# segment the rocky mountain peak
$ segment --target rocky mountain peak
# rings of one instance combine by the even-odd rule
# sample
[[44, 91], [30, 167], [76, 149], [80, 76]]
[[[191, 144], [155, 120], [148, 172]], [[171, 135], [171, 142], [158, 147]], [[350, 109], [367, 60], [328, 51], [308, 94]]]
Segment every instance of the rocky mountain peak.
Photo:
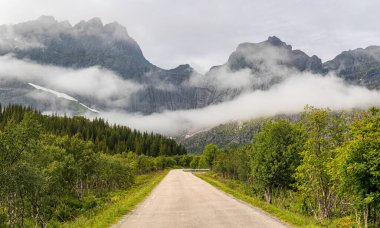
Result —
[[369, 46], [366, 48], [364, 49], [369, 50], [380, 50], [380, 46], [372, 45], [370, 46]]
[[235, 71], [247, 68], [253, 71], [265, 71], [277, 66], [283, 66], [295, 69], [299, 71], [309, 71], [315, 73], [321, 73], [323, 69], [321, 60], [316, 56], [309, 56], [300, 50], [292, 50], [292, 46], [285, 43], [275, 36], [270, 36], [267, 40], [259, 43], [243, 43], [238, 46], [235, 52], [231, 54], [226, 64], [230, 70]]
[[278, 37], [274, 36], [269, 36], [267, 40], [264, 42], [273, 46], [279, 47], [283, 47], [288, 49], [292, 49], [292, 46], [291, 45], [287, 45], [285, 42], [281, 41]]
[[99, 27], [103, 27], [103, 24], [100, 18], [96, 17], [93, 18], [87, 21], [87, 24]]
[[128, 34], [127, 29], [123, 26], [116, 22], [111, 23], [107, 24], [104, 25], [100, 18], [95, 17], [87, 21], [82, 21], [80, 22], [74, 26], [74, 32], [76, 32], [80, 34], [91, 35], [99, 36], [100, 35], [106, 36], [108, 38], [119, 40], [129, 40], [130, 38]]
[[380, 89], [380, 46], [370, 46], [366, 48], [360, 48], [353, 50], [344, 51], [338, 55], [332, 60], [325, 62], [323, 65], [326, 71], [335, 73], [346, 81], [352, 84], [361, 85], [371, 89]]
[[118, 23], [117, 22], [113, 22], [113, 23], [106, 24], [104, 27], [104, 31], [109, 34], [118, 39], [128, 38], [129, 36], [126, 28]]
[[194, 69], [188, 64], [183, 64], [179, 65], [175, 68], [172, 70], [176, 69], [174, 70], [184, 70], [191, 71]]
[[58, 23], [58, 22], [53, 16], [49, 16], [41, 15], [43, 16], [38, 17], [35, 21], [41, 24], [48, 25], [53, 25]]
[[88, 30], [90, 29], [99, 31], [103, 29], [103, 24], [100, 18], [93, 18], [87, 21], [82, 20], [74, 26], [75, 29], [82, 30]]

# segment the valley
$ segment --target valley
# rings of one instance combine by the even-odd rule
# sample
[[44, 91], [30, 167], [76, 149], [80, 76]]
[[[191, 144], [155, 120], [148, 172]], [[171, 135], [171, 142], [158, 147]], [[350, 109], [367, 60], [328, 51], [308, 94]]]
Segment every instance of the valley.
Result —
[[379, 32], [376, 26], [380, 4], [375, 1], [362, 2], [346, 1], [295, 1], [248, 0], [207, 2], [195, 0], [190, 4], [180, 1], [116, 1], [41, 1], [2, 0], [0, 4], [0, 227], [75, 227], [174, 227], [380, 227], [380, 47]]

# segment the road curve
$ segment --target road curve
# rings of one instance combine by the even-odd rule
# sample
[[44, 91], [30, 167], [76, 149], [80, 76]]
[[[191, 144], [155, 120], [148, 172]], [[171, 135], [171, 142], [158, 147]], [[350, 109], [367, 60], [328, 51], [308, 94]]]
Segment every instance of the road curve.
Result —
[[253, 207], [234, 198], [219, 190], [190, 173], [179, 170], [172, 170], [152, 192], [146, 199], [131, 212], [124, 217], [118, 224], [112, 227], [125, 228], [173, 228], [182, 227], [187, 228], [218, 227], [258, 227], [262, 228], [269, 227], [288, 227], [276, 219]]

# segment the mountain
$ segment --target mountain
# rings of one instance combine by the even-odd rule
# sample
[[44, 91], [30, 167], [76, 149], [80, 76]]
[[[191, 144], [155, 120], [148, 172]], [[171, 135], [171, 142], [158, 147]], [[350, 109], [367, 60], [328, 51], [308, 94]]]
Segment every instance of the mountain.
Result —
[[[294, 50], [291, 46], [273, 35], [261, 43], [241, 43], [223, 65], [211, 67], [209, 71], [203, 75], [198, 73], [189, 64], [183, 64], [173, 69], [162, 69], [149, 62], [144, 56], [140, 47], [136, 41], [129, 36], [126, 28], [115, 22], [104, 25], [98, 17], [72, 25], [66, 21], [60, 22], [50, 16], [43, 16], [35, 20], [13, 25], [0, 25], [0, 56], [8, 56], [28, 62], [37, 63], [43, 66], [54, 66], [72, 70], [79, 70], [94, 67], [111, 72], [121, 78], [117, 83], [128, 83], [140, 88], [135, 90], [129, 87], [119, 90], [108, 99], [95, 98], [96, 90], [91, 94], [83, 94], [66, 89], [56, 88], [56, 84], [51, 85], [40, 81], [28, 81], [10, 77], [0, 79], [0, 97], [2, 103], [18, 103], [32, 106], [41, 110], [65, 112], [75, 114], [80, 114], [92, 109], [103, 111], [118, 109], [126, 112], [148, 114], [170, 110], [181, 110], [196, 109], [230, 100], [243, 93], [255, 90], [265, 90], [289, 77], [294, 74], [306, 72], [323, 76], [330, 72], [334, 72], [349, 83], [361, 85], [373, 89], [380, 88], [380, 48], [375, 46], [344, 52], [332, 60], [324, 63], [316, 55], [310, 56], [300, 50]], [[45, 92], [50, 90], [66, 94], [79, 102], [75, 103], [51, 95]], [[32, 83], [44, 87], [46, 91], [37, 90], [28, 83]], [[55, 72], [43, 72], [51, 78], [56, 77]], [[86, 106], [80, 107], [80, 103]]]
[[309, 71], [313, 73], [322, 73], [323, 71], [321, 59], [314, 55], [311, 57], [299, 50], [293, 50], [291, 45], [285, 43], [275, 36], [271, 36], [266, 41], [259, 43], [242, 43], [237, 48], [230, 56], [225, 66], [229, 68], [232, 71], [238, 71], [247, 68], [251, 69], [253, 73], [261, 72], [269, 69], [270, 65], [284, 67], [297, 70], [301, 72], [305, 71]]
[[[184, 146], [190, 154], [201, 154], [207, 144], [214, 144], [221, 148], [227, 147], [231, 145], [241, 145], [256, 141], [255, 140], [255, 135], [260, 132], [267, 121], [288, 120], [293, 123], [299, 122], [302, 118], [302, 113], [296, 114], [283, 114], [270, 117], [260, 118], [255, 118], [245, 121], [234, 121], [216, 126], [216, 127], [189, 135], [180, 136], [176, 138], [177, 142]], [[354, 122], [357, 117], [363, 110], [357, 109], [353, 109], [348, 111], [343, 112], [347, 122]]]
[[299, 121], [301, 116], [298, 114], [294, 114], [292, 115], [277, 115], [272, 117], [266, 118], [257, 118], [245, 121], [234, 121], [217, 126], [207, 130], [190, 135], [186, 135], [177, 137], [177, 141], [187, 149], [189, 153], [193, 153], [197, 154], [202, 152], [204, 148], [207, 144], [214, 144], [220, 147], [225, 147], [231, 145], [241, 145], [250, 142], [254, 141], [254, 135], [262, 130], [263, 126], [267, 121], [272, 120], [286, 119], [292, 122]]
[[[218, 69], [223, 68], [232, 73], [240, 70], [249, 69], [263, 79], [259, 82], [253, 81], [249, 83], [249, 89], [265, 89], [280, 81], [284, 76], [274, 72], [273, 68], [277, 66], [294, 70], [303, 71], [320, 72], [321, 60], [315, 56], [311, 57], [298, 50], [292, 50], [291, 46], [286, 44], [276, 37], [269, 37], [267, 41], [258, 44], [248, 43], [240, 44], [237, 49], [229, 58], [225, 65], [212, 67], [210, 71], [204, 75], [199, 75], [188, 63], [169, 70], [159, 68], [148, 61], [144, 56], [141, 49], [135, 40], [128, 35], [127, 29], [116, 22], [104, 25], [99, 18], [94, 18], [88, 21], [82, 21], [73, 26], [67, 21], [59, 22], [52, 17], [43, 16], [35, 20], [13, 25], [6, 25], [0, 26], [0, 55], [12, 54], [16, 58], [35, 62], [40, 64], [57, 66], [76, 69], [82, 69], [95, 66], [110, 70], [125, 80], [129, 80], [142, 86], [143, 88], [131, 94], [127, 100], [118, 101], [118, 106], [125, 111], [147, 114], [168, 110], [195, 109], [232, 99], [243, 92], [248, 88], [221, 88], [206, 83], [194, 84], [188, 83], [195, 74], [200, 78], [215, 81], [213, 77], [219, 77]], [[25, 94], [29, 94], [34, 88], [28, 86], [27, 82], [16, 82], [21, 86], [18, 90], [14, 87], [13, 92], [19, 91], [19, 95], [1, 101], [7, 103], [15, 103], [30, 104], [42, 110], [57, 110], [57, 105], [62, 103], [59, 99], [49, 102], [45, 100], [42, 104], [37, 101], [31, 102], [29, 97], [25, 99]], [[84, 97], [79, 94], [70, 94], [66, 91], [60, 91], [74, 97], [88, 106], [102, 110], [113, 109], [106, 103], [97, 101], [90, 97]], [[3, 97], [9, 97], [3, 90]], [[35, 83], [44, 87], [42, 82]], [[47, 88], [53, 90], [57, 88]]]
[[262, 118], [263, 119], [254, 119], [249, 121], [241, 122], [236, 121], [222, 124], [211, 129], [190, 135], [184, 135], [177, 138], [177, 142], [185, 147], [189, 153], [198, 154], [202, 153], [204, 147], [208, 144], [214, 144], [220, 147], [225, 147], [231, 144], [236, 144], [238, 145], [247, 143], [253, 141], [253, 135], [261, 130], [264, 123], [265, 123], [266, 119]]
[[[95, 66], [99, 66], [117, 73], [123, 79], [130, 80], [143, 85], [144, 89], [134, 94], [126, 101], [119, 105], [126, 111], [148, 114], [165, 110], [187, 109], [204, 107], [210, 103], [208, 98], [211, 93], [205, 88], [197, 88], [180, 85], [185, 81], [195, 72], [191, 66], [185, 64], [169, 70], [162, 69], [150, 63], [144, 56], [137, 42], [129, 36], [126, 29], [116, 22], [104, 25], [98, 17], [87, 21], [82, 21], [73, 26], [67, 22], [58, 22], [53, 17], [43, 16], [35, 20], [13, 25], [6, 25], [0, 26], [0, 55], [12, 54], [14, 58], [30, 60], [37, 63], [79, 69]], [[27, 90], [33, 89], [24, 82], [18, 99], [1, 100], [6, 103], [25, 103], [25, 99], [22, 95]], [[107, 104], [98, 104], [90, 98], [75, 96], [79, 100], [83, 100], [97, 107], [108, 109]], [[41, 109], [49, 109], [49, 103]], [[156, 85], [165, 85], [160, 87]]]
[[18, 59], [28, 59], [43, 64], [48, 64], [65, 67], [80, 68], [84, 68], [94, 66], [99, 66], [113, 71], [117, 73], [125, 79], [132, 79], [139, 82], [144, 82], [158, 80], [165, 80], [177, 85], [188, 78], [194, 70], [187, 64], [181, 65], [174, 69], [166, 70], [160, 68], [152, 64], [144, 57], [141, 49], [135, 40], [129, 36], [126, 28], [115, 22], [103, 25], [102, 21], [98, 18], [94, 18], [88, 21], [82, 21], [73, 26], [67, 22], [58, 22], [53, 17], [47, 16], [43, 16], [35, 20], [10, 26], [0, 26], [0, 33], [7, 34], [11, 33], [15, 36], [13, 40], [19, 40], [19, 43], [12, 42], [7, 45], [0, 45], [0, 54], [14, 53]]
[[194, 84], [197, 86], [203, 86], [214, 90], [214, 98], [213, 103], [229, 100], [247, 91], [259, 90], [265, 90], [291, 76], [302, 72], [308, 72], [314, 74], [324, 74], [324, 70], [321, 59], [316, 56], [309, 56], [305, 53], [299, 50], [293, 50], [292, 46], [285, 43], [275, 36], [271, 36], [265, 41], [258, 43], [243, 43], [239, 44], [235, 51], [231, 54], [225, 64], [218, 66], [213, 66], [205, 75], [201, 76], [202, 83]]
[[124, 78], [129, 78], [139, 79], [145, 73], [158, 68], [145, 59], [139, 46], [128, 34], [126, 29], [117, 23], [111, 23], [104, 26], [99, 18], [94, 18], [88, 21], [82, 21], [74, 26], [72, 26], [67, 22], [58, 22], [52, 17], [42, 16], [36, 20], [18, 24], [11, 26], [0, 26], [0, 33], [13, 35], [14, 40], [19, 40], [19, 42], [1, 46], [0, 53], [5, 54], [10, 52], [14, 53], [17, 58], [24, 59], [29, 59], [36, 62], [44, 64], [51, 64], [66, 67], [83, 68], [97, 65], [114, 71], [118, 73]]
[[380, 89], [380, 46], [370, 46], [364, 49], [360, 48], [353, 50], [345, 51], [340, 54], [333, 59], [324, 63], [323, 66], [326, 71], [332, 72], [336, 72], [337, 75], [342, 78], [349, 83], [364, 86], [370, 89]]

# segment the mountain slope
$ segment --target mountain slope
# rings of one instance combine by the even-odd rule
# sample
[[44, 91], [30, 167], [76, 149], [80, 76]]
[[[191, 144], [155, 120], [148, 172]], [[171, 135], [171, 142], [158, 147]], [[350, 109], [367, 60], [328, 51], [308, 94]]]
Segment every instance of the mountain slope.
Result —
[[209, 88], [214, 91], [213, 104], [220, 102], [233, 99], [243, 93], [256, 90], [266, 90], [295, 74], [306, 72], [314, 74], [323, 74], [325, 70], [323, 69], [321, 59], [316, 56], [310, 56], [299, 50], [293, 50], [291, 46], [282, 41], [278, 37], [273, 36], [262, 42], [258, 43], [243, 43], [239, 44], [235, 51], [230, 55], [226, 63], [222, 65], [212, 67], [205, 75], [201, 75], [191, 78], [192, 85]]
[[260, 43], [242, 43], [237, 48], [230, 56], [226, 65], [231, 71], [237, 71], [245, 68], [249, 68], [254, 72], [269, 70], [270, 65], [277, 65], [295, 69], [302, 72], [305, 71], [309, 71], [315, 73], [322, 73], [322, 61], [315, 55], [311, 57], [299, 50], [293, 50], [291, 45], [285, 43], [275, 36], [271, 36], [267, 40]]
[[353, 50], [343, 52], [337, 56], [333, 60], [325, 62], [323, 65], [326, 70], [332, 72], [336, 72], [338, 76], [342, 78], [346, 81], [352, 84], [364, 86], [371, 89], [380, 89], [380, 46], [370, 46], [364, 49], [361, 48]]
[[[114, 71], [118, 73], [124, 78], [131, 78], [138, 79], [145, 73], [158, 68], [145, 59], [139, 46], [128, 34], [126, 29], [117, 23], [103, 25], [99, 18], [94, 18], [88, 21], [83, 21], [73, 26], [66, 22], [58, 22], [52, 17], [42, 16], [36, 20], [18, 24], [11, 26], [2, 26], [0, 29], [1, 33], [6, 34], [12, 33], [19, 40], [19, 44], [0, 46], [3, 54], [11, 52], [18, 58], [26, 58], [39, 63], [68, 67], [83, 68], [97, 65]], [[24, 43], [33, 43], [29, 47], [25, 47]]]
[[[141, 112], [145, 114], [167, 110], [198, 108], [209, 104], [208, 99], [209, 93], [208, 89], [180, 86], [183, 82], [188, 80], [190, 76], [195, 71], [188, 65], [182, 65], [170, 70], [161, 69], [146, 60], [138, 44], [128, 34], [126, 29], [117, 23], [104, 24], [97, 17], [88, 21], [83, 21], [73, 26], [66, 22], [58, 22], [52, 17], [43, 16], [36, 20], [14, 25], [6, 25], [0, 26], [0, 55], [12, 54], [16, 58], [30, 60], [37, 63], [77, 69], [81, 69], [96, 66], [113, 71], [123, 79], [130, 80], [141, 85], [145, 88], [130, 96], [130, 100], [124, 100], [119, 106], [127, 112]], [[78, 97], [82, 100], [88, 100], [96, 106], [107, 109], [107, 104], [98, 104], [90, 98]], [[24, 103], [24, 99], [2, 100], [6, 103]]]
[[[117, 109], [124, 112], [148, 114], [170, 110], [181, 110], [196, 109], [230, 100], [244, 93], [256, 90], [266, 90], [295, 74], [309, 73], [323, 76], [330, 72], [335, 72], [347, 82], [364, 86], [372, 89], [380, 87], [380, 48], [373, 46], [367, 48], [344, 52], [332, 60], [322, 64], [321, 59], [316, 56], [310, 56], [300, 50], [293, 50], [292, 46], [273, 36], [260, 43], [241, 43], [229, 57], [225, 64], [213, 67], [204, 75], [197, 73], [191, 66], [184, 64], [172, 69], [162, 69], [152, 64], [145, 58], [141, 49], [135, 40], [128, 35], [127, 29], [117, 23], [103, 24], [99, 18], [95, 18], [88, 21], [82, 21], [74, 26], [67, 22], [58, 22], [52, 17], [43, 16], [35, 20], [13, 25], [6, 25], [0, 26], [0, 55], [10, 55], [15, 58], [39, 64], [43, 67], [56, 66], [72, 71], [96, 68], [103, 74], [111, 73], [120, 78], [115, 84], [128, 83], [132, 86], [116, 88], [110, 97], [106, 99], [93, 96], [99, 91], [94, 90], [92, 94], [82, 94], [55, 87], [42, 81], [26, 81], [19, 78], [8, 80], [1, 78], [4, 74], [0, 71], [0, 94], [2, 103], [18, 103], [51, 110], [55, 109], [73, 111], [61, 102], [54, 102], [44, 98], [42, 106], [38, 96], [32, 95], [32, 88], [26, 84], [30, 82], [57, 91], [69, 94], [90, 107], [100, 111], [105, 111]], [[42, 72], [54, 80], [56, 72]], [[89, 74], [85, 70], [83, 74]]]

